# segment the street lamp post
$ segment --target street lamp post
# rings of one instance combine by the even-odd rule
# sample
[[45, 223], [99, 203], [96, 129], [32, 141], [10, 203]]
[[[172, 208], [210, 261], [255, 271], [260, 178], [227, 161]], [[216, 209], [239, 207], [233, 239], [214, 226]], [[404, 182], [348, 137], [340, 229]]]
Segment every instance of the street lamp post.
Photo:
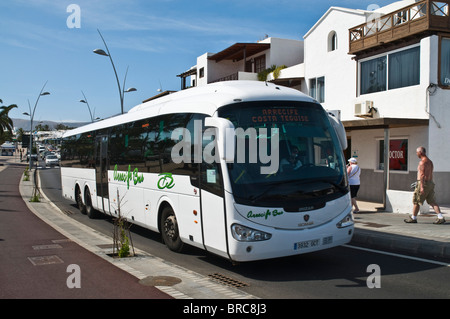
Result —
[[125, 113], [124, 112], [124, 93], [136, 91], [136, 89], [134, 88], [129, 88], [125, 91], [125, 83], [128, 70], [128, 66], [127, 69], [124, 79], [123, 85], [121, 88], [120, 84], [116, 69], [109, 50], [105, 41], [102, 35], [98, 29], [97, 30], [104, 44], [107, 51], [107, 52], [101, 49], [96, 49], [92, 51], [95, 53], [104, 56], [108, 56], [110, 59], [114, 72], [119, 91], [121, 110], [121, 114]]
[[80, 100], [79, 102], [84, 103], [87, 105], [90, 115], [91, 119], [91, 122], [94, 122], [93, 114], [92, 114], [89, 104], [85, 95], [83, 91], [81, 91], [84, 97], [84, 100]]
[[22, 113], [25, 115], [30, 116], [30, 153], [29, 151], [30, 156], [29, 169], [30, 171], [32, 168], [32, 158], [33, 138], [33, 122], [35, 111], [41, 96], [48, 95], [51, 93], [47, 92], [43, 92], [47, 83], [46, 81], [40, 92], [35, 103], [33, 110], [32, 111], [29, 99], [28, 102], [30, 113], [26, 112]]

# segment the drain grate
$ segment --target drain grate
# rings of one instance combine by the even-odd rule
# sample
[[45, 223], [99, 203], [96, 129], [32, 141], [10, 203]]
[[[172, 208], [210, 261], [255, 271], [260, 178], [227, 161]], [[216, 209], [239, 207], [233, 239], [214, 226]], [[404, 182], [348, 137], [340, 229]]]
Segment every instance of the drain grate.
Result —
[[241, 288], [246, 287], [249, 285], [248, 284], [234, 279], [221, 274], [215, 273], [216, 274], [212, 274], [208, 275], [208, 277], [215, 281], [228, 286], [236, 288]]

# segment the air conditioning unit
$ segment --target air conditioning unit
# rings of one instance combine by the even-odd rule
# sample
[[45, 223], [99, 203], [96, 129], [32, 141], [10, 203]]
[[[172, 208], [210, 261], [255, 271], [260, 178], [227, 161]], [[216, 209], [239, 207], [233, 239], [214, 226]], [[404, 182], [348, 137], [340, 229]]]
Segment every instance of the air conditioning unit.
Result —
[[354, 112], [355, 116], [360, 117], [371, 117], [372, 115], [373, 105], [373, 101], [361, 101], [363, 102], [359, 102], [355, 103], [355, 107]]

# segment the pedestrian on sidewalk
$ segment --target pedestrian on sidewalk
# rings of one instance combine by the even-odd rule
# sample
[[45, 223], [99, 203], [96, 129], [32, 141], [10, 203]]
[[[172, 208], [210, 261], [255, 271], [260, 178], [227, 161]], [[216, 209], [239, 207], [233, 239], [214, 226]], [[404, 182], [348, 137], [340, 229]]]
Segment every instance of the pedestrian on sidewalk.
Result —
[[359, 207], [358, 207], [356, 198], [360, 187], [360, 175], [361, 171], [359, 166], [358, 166], [356, 158], [353, 157], [348, 160], [349, 163], [347, 167], [348, 181], [349, 181], [351, 196], [351, 201], [354, 208], [354, 213], [359, 213]]
[[418, 167], [417, 177], [417, 181], [413, 196], [413, 213], [409, 218], [404, 220], [407, 223], [417, 223], [417, 216], [419, 212], [421, 206], [424, 202], [426, 200], [428, 204], [432, 206], [438, 217], [433, 224], [444, 224], [445, 220], [440, 210], [440, 207], [437, 205], [435, 197], [433, 177], [433, 162], [427, 157], [425, 148], [421, 146], [416, 149], [416, 153], [420, 160]]

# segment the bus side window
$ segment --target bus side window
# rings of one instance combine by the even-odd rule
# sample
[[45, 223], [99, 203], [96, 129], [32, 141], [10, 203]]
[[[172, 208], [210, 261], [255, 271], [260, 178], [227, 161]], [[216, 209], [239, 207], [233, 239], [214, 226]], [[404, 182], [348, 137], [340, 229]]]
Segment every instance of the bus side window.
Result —
[[222, 174], [220, 169], [220, 165], [217, 163], [208, 164], [210, 163], [203, 162], [201, 165], [201, 187], [206, 191], [210, 192], [214, 194], [222, 197], [224, 196], [223, 191], [223, 187]]
[[125, 124], [119, 126], [113, 127], [110, 133], [110, 163], [113, 168], [117, 167], [118, 171], [128, 171], [128, 165], [126, 162], [126, 144], [125, 139], [127, 128]]
[[[201, 165], [201, 186], [204, 190], [212, 193], [219, 196], [224, 197], [224, 191], [223, 186], [222, 173], [220, 167], [220, 162], [214, 161], [211, 163], [206, 162], [204, 158]], [[202, 148], [202, 153], [203, 155], [206, 147], [210, 147], [211, 141], [216, 138], [212, 135], [211, 139], [203, 139]], [[215, 156], [216, 148], [213, 148], [213, 153], [209, 155]]]

